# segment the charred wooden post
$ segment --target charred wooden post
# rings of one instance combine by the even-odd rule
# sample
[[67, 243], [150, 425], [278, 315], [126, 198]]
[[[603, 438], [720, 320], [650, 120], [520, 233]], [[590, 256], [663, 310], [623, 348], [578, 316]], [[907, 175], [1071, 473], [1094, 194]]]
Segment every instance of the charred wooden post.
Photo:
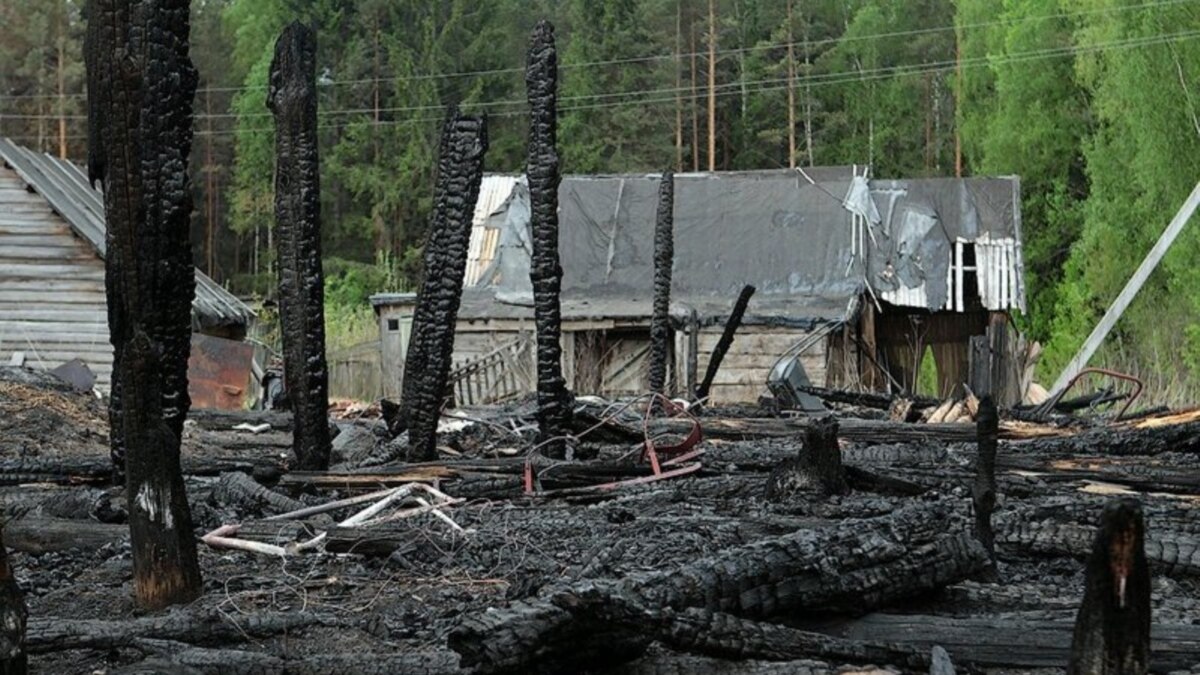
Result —
[[1106, 506], [1086, 569], [1085, 595], [1076, 618], [1067, 675], [1134, 675], [1147, 672], [1149, 666], [1151, 613], [1150, 604], [1150, 574], [1144, 548], [1144, 521], [1140, 503], [1136, 499], [1125, 498], [1110, 503]]
[[185, 0], [94, 0], [90, 3], [86, 52], [89, 128], [89, 180], [103, 183], [107, 226], [106, 289], [110, 338], [114, 348], [114, 395], [110, 404], [112, 450], [117, 472], [124, 468], [129, 505], [136, 600], [145, 609], [194, 600], [202, 591], [191, 522], [180, 470], [179, 444], [188, 407], [187, 373], [195, 279], [189, 233], [192, 208], [188, 163], [192, 140], [192, 102], [198, 78], [189, 56], [189, 2]]
[[992, 525], [992, 516], [996, 503], [996, 478], [995, 474], [999, 421], [997, 409], [992, 396], [984, 396], [979, 405], [977, 416], [977, 454], [976, 473], [972, 489], [972, 493], [975, 516], [975, 533], [993, 561], [993, 575], [995, 560], [994, 531]]
[[7, 555], [4, 547], [0, 544], [0, 675], [24, 675], [27, 671], [27, 661], [25, 644], [28, 613], [23, 594], [8, 562]]
[[713, 382], [722, 362], [733, 342], [736, 332], [740, 326], [749, 302], [756, 289], [751, 285], [745, 285], [741, 291], [708, 364], [704, 378], [695, 393], [696, 400], [703, 401], [708, 398]]
[[[674, 252], [673, 229], [674, 175], [672, 171], [665, 171], [659, 185], [658, 206], [655, 229], [654, 274], [654, 295], [650, 331], [651, 347], [649, 369], [649, 386], [652, 393], [664, 394], [670, 348], [670, 297]], [[660, 403], [656, 398], [654, 405], [658, 407]]]
[[530, 130], [526, 172], [530, 190], [532, 239], [531, 282], [534, 296], [537, 339], [537, 385], [539, 440], [546, 455], [557, 458], [564, 457], [572, 410], [572, 397], [567, 389], [562, 369], [561, 324], [561, 292], [563, 271], [560, 263], [558, 247], [558, 192], [560, 173], [557, 145], [557, 58], [553, 25], [542, 19], [534, 29], [530, 41], [526, 74], [527, 96], [530, 107]]
[[425, 251], [425, 277], [414, 314], [411, 339], [404, 372], [402, 414], [409, 429], [409, 461], [428, 461], [436, 458], [436, 428], [446, 396], [458, 310], [460, 306], [473, 214], [483, 176], [483, 161], [488, 145], [485, 118], [462, 115], [458, 110], [451, 110], [443, 128], [429, 237]]
[[299, 470], [328, 469], [331, 443], [328, 415], [328, 375], [325, 353], [323, 272], [321, 258], [320, 188], [317, 124], [316, 37], [312, 30], [297, 21], [285, 27], [276, 44], [270, 71], [267, 104], [275, 119], [276, 135], [275, 207], [279, 277], [279, 312], [283, 346], [286, 389], [294, 421], [293, 448]]
[[849, 492], [846, 480], [846, 473], [841, 462], [841, 451], [838, 442], [838, 421], [832, 416], [825, 416], [813, 420], [805, 429], [803, 446], [798, 457], [785, 462], [771, 473], [767, 486], [767, 499], [780, 500], [801, 493], [815, 493], [823, 495], [840, 495]]

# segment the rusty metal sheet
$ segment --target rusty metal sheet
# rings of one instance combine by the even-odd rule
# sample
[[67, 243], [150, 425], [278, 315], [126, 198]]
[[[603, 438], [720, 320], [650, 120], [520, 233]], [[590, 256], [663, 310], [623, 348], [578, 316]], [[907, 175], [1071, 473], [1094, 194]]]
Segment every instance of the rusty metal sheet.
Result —
[[239, 410], [248, 406], [251, 387], [254, 346], [249, 343], [193, 333], [191, 353], [189, 359], [189, 392], [193, 408], [206, 409]]

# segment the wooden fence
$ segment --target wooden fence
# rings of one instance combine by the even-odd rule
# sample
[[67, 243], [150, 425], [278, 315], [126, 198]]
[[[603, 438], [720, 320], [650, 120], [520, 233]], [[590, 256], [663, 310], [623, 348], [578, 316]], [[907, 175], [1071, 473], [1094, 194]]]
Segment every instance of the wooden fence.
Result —
[[331, 398], [365, 401], [376, 401], [383, 396], [383, 376], [380, 344], [378, 340], [372, 340], [327, 354], [327, 361], [329, 376], [329, 392]]
[[466, 406], [498, 403], [508, 400], [533, 389], [533, 360], [532, 356], [533, 342], [529, 333], [523, 333], [519, 337], [500, 346], [488, 353], [460, 364], [451, 372], [449, 380], [456, 404]]

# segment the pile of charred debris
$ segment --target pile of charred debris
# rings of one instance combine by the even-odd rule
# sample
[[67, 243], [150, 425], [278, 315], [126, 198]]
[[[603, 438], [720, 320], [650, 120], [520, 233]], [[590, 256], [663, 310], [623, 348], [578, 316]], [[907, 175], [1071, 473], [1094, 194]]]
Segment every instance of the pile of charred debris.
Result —
[[[106, 405], [43, 374], [17, 369], [0, 371], [0, 486], [5, 512], [0, 570], [0, 657], [7, 672], [253, 673], [759, 673], [1058, 671], [1077, 673], [1196, 672], [1200, 657], [1200, 519], [1196, 510], [1200, 410], [1090, 420], [1056, 412], [999, 409], [983, 391], [953, 404], [813, 389], [829, 413], [807, 417], [777, 406], [734, 410], [705, 407], [702, 391], [675, 401], [665, 395], [671, 253], [671, 178], [664, 176], [655, 241], [655, 321], [649, 394], [623, 402], [573, 396], [562, 378], [557, 240], [556, 59], [552, 27], [538, 24], [529, 50], [529, 162], [538, 383], [536, 397], [503, 407], [446, 410], [445, 397], [470, 224], [487, 150], [487, 120], [450, 111], [443, 132], [433, 215], [401, 399], [375, 419], [330, 419], [324, 360], [314, 35], [299, 23], [286, 28], [277, 45], [268, 101], [276, 120], [279, 292], [290, 413], [222, 413], [188, 410], [186, 368], [192, 271], [186, 232], [191, 206], [186, 175], [195, 73], [187, 56], [187, 3], [96, 3], [88, 35], [90, 176], [107, 190], [109, 323], [115, 355], [113, 389]], [[733, 340], [748, 288], [717, 350]]]
[[112, 482], [103, 410], [94, 399], [23, 371], [8, 371], [0, 390], [5, 415], [0, 474], [7, 518], [3, 537], [29, 609], [26, 650], [43, 672], [477, 672], [748, 673], [1057, 671], [1076, 658], [1117, 659], [1158, 672], [1186, 671], [1200, 660], [1200, 535], [1194, 467], [1200, 413], [1178, 413], [1112, 423], [1057, 415], [1043, 425], [1021, 422], [982, 403], [975, 423], [887, 422], [882, 397], [862, 397], [858, 406], [829, 401], [832, 415], [801, 419], [762, 410], [649, 411], [650, 397], [624, 403], [577, 400], [571, 408], [570, 460], [529, 453], [537, 440], [536, 403], [457, 411], [442, 418], [435, 461], [403, 462], [409, 433], [394, 437], [383, 419], [338, 420], [329, 470], [294, 470], [290, 414], [193, 412], [185, 426], [182, 463], [205, 582], [200, 599], [164, 613], [142, 614], [133, 605], [127, 498]]

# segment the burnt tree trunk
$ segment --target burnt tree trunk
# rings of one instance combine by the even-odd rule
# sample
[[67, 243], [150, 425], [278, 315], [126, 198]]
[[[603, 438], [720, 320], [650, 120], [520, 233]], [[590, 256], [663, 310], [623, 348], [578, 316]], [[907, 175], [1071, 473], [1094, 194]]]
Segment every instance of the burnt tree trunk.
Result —
[[996, 456], [998, 444], [998, 431], [999, 419], [997, 409], [992, 396], [985, 396], [980, 402], [977, 415], [978, 450], [976, 464], [976, 472], [972, 490], [973, 503], [975, 515], [975, 535], [984, 546], [993, 562], [993, 575], [995, 556], [995, 539], [992, 524], [992, 516], [996, 503]]
[[430, 461], [436, 458], [436, 429], [446, 394], [452, 360], [455, 329], [461, 299], [473, 214], [483, 175], [483, 161], [488, 145], [486, 120], [451, 110], [444, 125], [439, 151], [438, 172], [429, 237], [425, 251], [425, 276], [413, 318], [412, 334], [404, 372], [402, 409], [409, 431], [409, 461]]
[[92, 0], [89, 9], [87, 48], [89, 136], [89, 180], [103, 182], [107, 225], [106, 284], [109, 331], [114, 350], [114, 394], [110, 404], [110, 430], [115, 468], [125, 470], [133, 556], [135, 599], [146, 609], [194, 600], [202, 591], [192, 526], [180, 469], [180, 436], [189, 405], [187, 374], [195, 280], [189, 232], [192, 203], [188, 166], [192, 140], [192, 102], [198, 78], [189, 56], [189, 2], [185, 0]]
[[538, 23], [531, 35], [526, 73], [527, 96], [530, 107], [530, 130], [526, 172], [530, 190], [532, 239], [531, 282], [534, 296], [537, 351], [537, 387], [539, 440], [547, 457], [562, 458], [566, 453], [566, 442], [572, 410], [572, 397], [567, 389], [562, 369], [561, 324], [561, 292], [563, 271], [560, 263], [558, 245], [558, 192], [560, 173], [557, 142], [557, 57], [553, 26], [545, 20]]
[[[651, 318], [650, 331], [651, 347], [649, 369], [649, 383], [650, 391], [657, 394], [664, 394], [670, 348], [670, 298], [674, 253], [673, 230], [674, 172], [665, 171], [660, 182], [655, 230], [653, 314]], [[652, 404], [657, 410], [661, 402], [656, 399]]]
[[745, 285], [741, 291], [707, 366], [705, 375], [695, 394], [696, 400], [703, 401], [708, 398], [713, 382], [722, 362], [733, 342], [736, 332], [740, 326], [749, 302], [756, 289], [751, 285]]
[[1085, 594], [1076, 619], [1067, 675], [1134, 675], [1147, 672], [1149, 667], [1151, 611], [1150, 604], [1151, 585], [1149, 568], [1144, 549], [1144, 522], [1140, 502], [1126, 497], [1106, 505], [1086, 568]]
[[799, 494], [842, 495], [848, 492], [846, 473], [841, 462], [841, 451], [838, 441], [838, 421], [832, 416], [825, 416], [811, 421], [804, 431], [804, 443], [798, 457], [787, 461], [771, 473], [767, 486], [766, 495], [769, 499], [780, 500]]
[[275, 213], [278, 233], [279, 309], [283, 347], [286, 390], [294, 420], [293, 448], [299, 470], [322, 470], [328, 468], [331, 442], [328, 415], [328, 373], [325, 356], [324, 303], [321, 241], [319, 166], [315, 66], [317, 46], [313, 31], [297, 21], [287, 26], [276, 43], [267, 104], [274, 117], [276, 129]]
[[23, 594], [9, 565], [5, 548], [0, 544], [0, 675], [24, 675], [27, 671], [27, 660], [25, 646], [28, 613]]

